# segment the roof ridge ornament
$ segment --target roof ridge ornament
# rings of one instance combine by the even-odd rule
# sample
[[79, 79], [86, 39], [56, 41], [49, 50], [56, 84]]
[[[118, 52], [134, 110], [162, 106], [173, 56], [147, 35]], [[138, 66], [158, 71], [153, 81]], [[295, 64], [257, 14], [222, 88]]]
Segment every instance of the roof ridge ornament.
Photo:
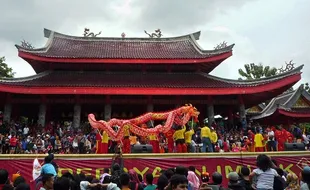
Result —
[[123, 32], [121, 35], [122, 38], [125, 38], [126, 36], [127, 35]]
[[295, 63], [294, 64], [293, 60], [288, 61], [290, 62], [285, 62], [286, 66], [285, 64], [285, 68], [284, 69], [282, 65], [281, 68], [278, 69], [279, 73], [284, 73], [292, 70], [295, 69], [295, 65], [294, 67]]
[[156, 30], [154, 31], [156, 32], [149, 34], [151, 33], [149, 33], [145, 30], [144, 29], [145, 34], [146, 34], [151, 38], [158, 37], [156, 38], [161, 38], [163, 36], [161, 30], [162, 29], [158, 29]]
[[214, 50], [217, 50], [222, 49], [228, 47], [227, 44], [227, 43], [228, 42], [225, 41], [221, 42], [221, 43], [216, 45], [214, 48]]
[[33, 49], [36, 47], [32, 46], [32, 44], [24, 40], [22, 41], [21, 42], [21, 47], [28, 49]]
[[89, 28], [84, 28], [84, 35], [83, 33], [84, 37], [96, 37], [101, 34], [101, 31], [98, 31], [100, 32], [96, 34], [92, 32], [91, 33]]

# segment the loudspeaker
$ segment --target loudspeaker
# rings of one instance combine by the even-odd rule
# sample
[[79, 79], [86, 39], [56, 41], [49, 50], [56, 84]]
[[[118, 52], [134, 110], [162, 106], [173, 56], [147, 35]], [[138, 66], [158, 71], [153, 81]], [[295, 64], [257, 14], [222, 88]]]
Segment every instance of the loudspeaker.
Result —
[[131, 153], [153, 153], [153, 149], [152, 145], [148, 144], [139, 144], [141, 145], [136, 145], [132, 146], [131, 151]]
[[305, 151], [305, 144], [303, 143], [285, 143], [284, 146], [285, 151]]

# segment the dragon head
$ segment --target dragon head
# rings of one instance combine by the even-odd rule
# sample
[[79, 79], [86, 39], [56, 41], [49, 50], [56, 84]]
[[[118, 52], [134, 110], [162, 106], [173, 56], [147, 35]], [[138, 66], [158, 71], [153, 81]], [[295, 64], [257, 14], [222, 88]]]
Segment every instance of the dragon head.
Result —
[[191, 118], [192, 117], [193, 117], [197, 120], [200, 113], [197, 109], [196, 107], [195, 107], [191, 104], [185, 104], [185, 106], [182, 106], [180, 109], [180, 113], [183, 114], [189, 114]]

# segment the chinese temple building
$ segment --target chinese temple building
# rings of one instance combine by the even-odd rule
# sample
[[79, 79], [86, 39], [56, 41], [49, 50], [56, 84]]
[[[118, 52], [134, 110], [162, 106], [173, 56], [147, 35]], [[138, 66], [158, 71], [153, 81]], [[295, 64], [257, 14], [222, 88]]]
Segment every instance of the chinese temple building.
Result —
[[272, 99], [268, 105], [261, 110], [261, 111], [251, 118], [255, 122], [263, 124], [288, 124], [308, 122], [310, 121], [310, 95], [304, 88], [302, 84], [297, 90], [290, 92], [282, 94]]
[[[165, 111], [187, 103], [193, 104], [201, 113], [203, 119], [207, 117], [210, 123], [214, 118], [214, 114], [231, 117], [234, 113], [238, 112], [241, 119], [245, 118], [246, 109], [272, 98], [284, 92], [301, 79], [301, 70], [303, 65], [292, 70], [278, 75], [257, 80], [242, 81], [221, 78], [208, 74], [226, 59], [232, 56], [233, 45], [225, 45], [219, 46], [212, 50], [203, 50], [197, 42], [200, 36], [200, 32], [182, 36], [165, 38], [128, 38], [123, 35], [119, 38], [111, 37], [79, 37], [67, 35], [44, 29], [44, 35], [48, 40], [44, 47], [36, 49], [24, 47], [17, 45], [18, 55], [29, 63], [37, 74], [32, 76], [22, 78], [0, 79], [0, 106], [4, 109], [3, 119], [8, 121], [22, 115], [32, 118], [42, 125], [49, 121], [55, 121], [64, 117], [73, 121], [73, 126], [79, 127], [81, 120], [87, 120], [88, 113], [95, 113], [99, 119], [108, 120], [112, 117], [125, 118], [134, 117], [147, 112]], [[236, 69], [232, 64], [228, 69]]]

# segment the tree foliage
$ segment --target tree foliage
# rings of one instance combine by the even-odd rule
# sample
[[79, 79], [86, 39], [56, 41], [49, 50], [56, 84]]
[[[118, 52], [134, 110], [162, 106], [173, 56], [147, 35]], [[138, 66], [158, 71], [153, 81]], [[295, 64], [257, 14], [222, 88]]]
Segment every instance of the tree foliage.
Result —
[[13, 73], [13, 69], [8, 66], [5, 62], [5, 57], [0, 57], [0, 78], [10, 78], [14, 77], [15, 73], [14, 71]]
[[[260, 78], [273, 76], [277, 74], [277, 69], [274, 67], [267, 66], [263, 66], [260, 62], [260, 64], [256, 64], [253, 63], [249, 64], [245, 64], [244, 66], [244, 70], [240, 68], [238, 71], [240, 76], [245, 78], [245, 80], [259, 79]], [[241, 79], [240, 77], [239, 79]]]

